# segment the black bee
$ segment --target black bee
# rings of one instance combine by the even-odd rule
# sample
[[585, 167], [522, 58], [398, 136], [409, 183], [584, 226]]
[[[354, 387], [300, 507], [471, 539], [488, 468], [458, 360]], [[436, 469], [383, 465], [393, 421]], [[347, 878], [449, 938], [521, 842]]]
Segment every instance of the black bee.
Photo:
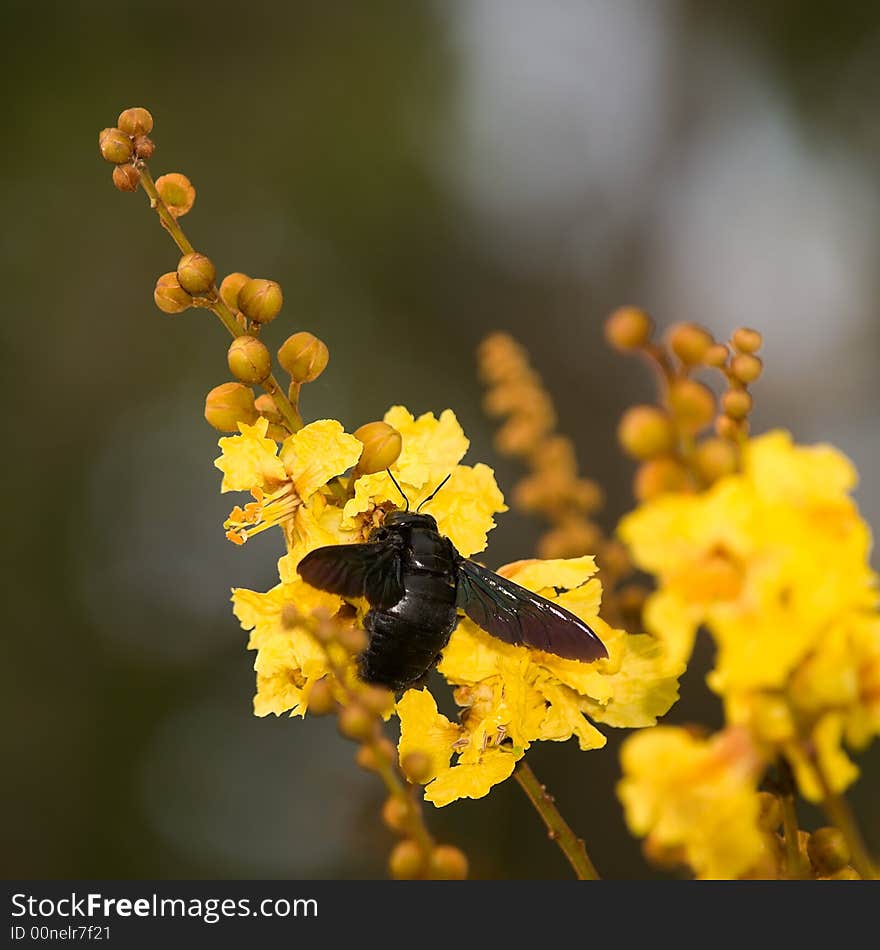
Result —
[[[436, 663], [458, 622], [459, 607], [476, 624], [500, 640], [587, 662], [606, 657], [608, 651], [592, 629], [572, 613], [459, 554], [450, 540], [439, 533], [437, 523], [431, 515], [409, 511], [408, 498], [400, 491], [408, 507], [388, 513], [382, 526], [373, 530], [368, 543], [326, 546], [310, 552], [298, 565], [299, 575], [312, 586], [348, 598], [365, 597], [370, 606], [363, 622], [370, 638], [368, 646], [358, 659], [361, 679], [397, 691], [403, 690], [421, 680]], [[418, 508], [436, 495], [445, 480]]]

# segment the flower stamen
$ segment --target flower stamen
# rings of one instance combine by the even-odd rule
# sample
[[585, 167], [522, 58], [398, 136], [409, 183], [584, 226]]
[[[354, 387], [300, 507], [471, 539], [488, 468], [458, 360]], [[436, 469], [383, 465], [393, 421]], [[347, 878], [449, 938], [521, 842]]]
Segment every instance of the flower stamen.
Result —
[[251, 493], [255, 501], [247, 504], [243, 507], [235, 506], [224, 524], [227, 539], [236, 544], [243, 545], [250, 537], [275, 525], [279, 525], [293, 517], [297, 508], [302, 504], [302, 500], [291, 483], [286, 483], [269, 494], [259, 487], [254, 488]]

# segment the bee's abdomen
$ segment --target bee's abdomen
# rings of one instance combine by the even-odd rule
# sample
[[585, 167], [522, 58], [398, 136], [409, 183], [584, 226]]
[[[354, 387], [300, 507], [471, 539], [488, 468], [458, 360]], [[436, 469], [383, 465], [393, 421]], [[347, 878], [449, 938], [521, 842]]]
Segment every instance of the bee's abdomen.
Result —
[[396, 691], [406, 688], [429, 670], [447, 643], [457, 623], [454, 588], [440, 577], [423, 574], [408, 578], [405, 586], [406, 594], [397, 604], [386, 610], [370, 610], [365, 619], [365, 626], [369, 635], [369, 646], [359, 659], [360, 675], [364, 680]]

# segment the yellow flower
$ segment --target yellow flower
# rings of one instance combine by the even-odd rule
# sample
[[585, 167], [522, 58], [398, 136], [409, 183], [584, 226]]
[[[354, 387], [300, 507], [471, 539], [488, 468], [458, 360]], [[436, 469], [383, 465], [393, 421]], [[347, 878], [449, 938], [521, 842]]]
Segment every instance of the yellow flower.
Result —
[[268, 420], [261, 418], [252, 426], [239, 422], [240, 434], [220, 439], [219, 444], [223, 454], [214, 463], [224, 474], [221, 491], [246, 490], [251, 492], [255, 501], [242, 507], [236, 506], [225, 524], [228, 539], [241, 544], [255, 534], [274, 525], [284, 525], [297, 519], [303, 505], [308, 504], [316, 492], [333, 478], [355, 465], [362, 450], [362, 444], [352, 436], [345, 433], [340, 423], [334, 420], [322, 420], [312, 423], [286, 439], [279, 448], [273, 440], [266, 438]]
[[725, 700], [727, 721], [747, 725], [756, 739], [780, 750], [794, 766], [800, 790], [809, 800], [818, 801], [825, 797], [815, 766], [817, 759], [831, 791], [841, 792], [858, 777], [858, 769], [843, 750], [843, 743], [860, 750], [880, 733], [880, 618], [876, 614], [853, 613], [834, 624], [793, 674], [783, 692], [737, 690], [727, 694]]
[[757, 823], [760, 808], [756, 785], [764, 764], [745, 730], [733, 726], [707, 739], [697, 738], [682, 728], [662, 726], [630, 736], [621, 749], [623, 776], [617, 791], [624, 806], [627, 823], [633, 834], [647, 838], [655, 851], [679, 854], [701, 879], [733, 879], [746, 873], [761, 857], [766, 845]]
[[278, 562], [283, 581], [264, 594], [244, 589], [234, 589], [232, 598], [234, 612], [244, 629], [251, 631], [247, 648], [256, 650], [257, 692], [254, 699], [255, 715], [280, 714], [289, 710], [291, 715], [305, 715], [308, 703], [307, 698], [310, 685], [328, 673], [326, 653], [297, 618], [321, 610], [332, 616], [342, 604], [341, 598], [311, 588], [292, 573], [288, 555]]
[[[437, 418], [431, 413], [425, 413], [417, 419], [404, 407], [394, 406], [385, 414], [384, 421], [399, 431], [402, 437], [402, 452], [391, 470], [413, 508], [429, 495], [447, 475], [451, 476], [449, 481], [423, 510], [436, 518], [440, 532], [449, 537], [464, 557], [485, 549], [488, 531], [495, 526], [493, 514], [508, 510], [491, 469], [482, 464], [471, 467], [458, 464], [470, 445], [453, 412], [447, 409]], [[343, 526], [352, 529], [359, 518], [384, 505], [402, 506], [401, 495], [386, 471], [360, 477], [355, 484], [354, 497], [345, 504]]]
[[[306, 713], [310, 685], [327, 673], [325, 657], [309, 633], [295, 618], [321, 608], [333, 616], [342, 605], [342, 599], [316, 591], [301, 581], [296, 569], [301, 558], [314, 549], [326, 545], [363, 542], [387, 510], [402, 503], [399, 494], [386, 473], [358, 477], [353, 484], [353, 495], [345, 505], [345, 484], [327, 486], [330, 481], [356, 464], [363, 445], [333, 419], [311, 423], [279, 445], [267, 437], [267, 420], [261, 419], [253, 426], [239, 424], [240, 434], [219, 440], [223, 455], [215, 463], [224, 474], [222, 490], [250, 490], [255, 501], [233, 511], [225, 525], [230, 539], [238, 543], [275, 524], [282, 528], [288, 552], [279, 562], [280, 584], [265, 594], [244, 590], [234, 591], [235, 612], [245, 629], [252, 630], [249, 647], [257, 650], [255, 713]], [[384, 418], [402, 434], [402, 453], [393, 469], [413, 504], [430, 493], [446, 475], [452, 473], [448, 483], [426, 509], [437, 518], [440, 531], [450, 536], [465, 556], [485, 547], [487, 533], [494, 525], [493, 514], [507, 509], [490, 468], [481, 464], [471, 467], [457, 464], [469, 445], [453, 413], [446, 409], [438, 419], [428, 412], [416, 420], [404, 407], [393, 407]]]
[[657, 575], [659, 589], [647, 600], [644, 623], [673, 656], [688, 659], [697, 627], [704, 623], [718, 645], [716, 667], [708, 678], [713, 689], [724, 696], [728, 722], [745, 725], [770, 756], [781, 751], [793, 763], [801, 791], [809, 798], [821, 797], [821, 787], [807, 751], [813, 749], [829, 786], [837, 792], [853, 781], [858, 771], [842, 749], [842, 741], [859, 749], [880, 731], [880, 616], [877, 612], [876, 576], [869, 567], [870, 533], [849, 494], [857, 479], [851, 462], [830, 446], [797, 447], [786, 432], [772, 432], [747, 443], [742, 473], [724, 477], [703, 494], [666, 495], [626, 516], [619, 529], [638, 566]]
[[426, 691], [410, 691], [397, 703], [401, 724], [401, 756], [417, 749], [427, 753], [433, 766], [425, 797], [439, 807], [462, 797], [478, 798], [508, 776], [531, 743], [538, 740], [564, 741], [576, 735], [581, 750], [600, 748], [606, 741], [590, 720], [614, 726], [652, 726], [677, 698], [677, 679], [683, 665], [670, 662], [652, 638], [612, 629], [598, 617], [601, 590], [592, 556], [565, 560], [521, 561], [501, 569], [501, 573], [522, 585], [556, 601], [591, 625], [605, 644], [610, 657], [587, 664], [504, 643], [491, 637], [465, 617], [452, 637], [437, 669], [455, 688], [455, 700], [462, 709], [460, 725], [452, 723], [438, 712], [433, 697]]
[[855, 482], [851, 464], [827, 445], [808, 448], [793, 445], [788, 433], [773, 432], [747, 443], [743, 472], [721, 479], [703, 494], [668, 494], [643, 506], [624, 518], [619, 529], [638, 567], [657, 575], [659, 588], [646, 605], [645, 618], [649, 630], [666, 643], [673, 656], [688, 659], [697, 627], [704, 622], [718, 642], [719, 658], [711, 684], [719, 691], [760, 687], [779, 688], [824, 635], [830, 625], [849, 610], [870, 609], [876, 605], [876, 579], [867, 562], [871, 536], [847, 492]]

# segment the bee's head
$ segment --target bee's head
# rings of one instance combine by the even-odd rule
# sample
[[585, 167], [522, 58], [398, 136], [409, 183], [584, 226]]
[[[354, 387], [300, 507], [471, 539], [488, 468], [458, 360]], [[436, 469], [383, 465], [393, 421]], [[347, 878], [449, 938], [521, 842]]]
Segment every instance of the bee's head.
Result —
[[388, 513], [384, 520], [384, 527], [388, 528], [399, 527], [419, 527], [437, 530], [437, 523], [434, 517], [428, 514], [399, 510], [395, 510]]

